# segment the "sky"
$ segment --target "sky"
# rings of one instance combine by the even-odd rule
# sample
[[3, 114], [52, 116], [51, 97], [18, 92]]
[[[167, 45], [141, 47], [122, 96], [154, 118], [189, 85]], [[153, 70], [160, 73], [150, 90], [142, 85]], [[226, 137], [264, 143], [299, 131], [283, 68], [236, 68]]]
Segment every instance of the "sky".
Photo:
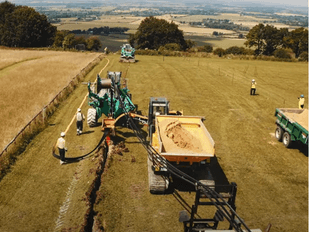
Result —
[[246, 3], [251, 2], [263, 4], [267, 5], [274, 4], [279, 6], [283, 4], [297, 7], [308, 7], [308, 0], [234, 0], [230, 1], [223, 1], [226, 2], [244, 2]]

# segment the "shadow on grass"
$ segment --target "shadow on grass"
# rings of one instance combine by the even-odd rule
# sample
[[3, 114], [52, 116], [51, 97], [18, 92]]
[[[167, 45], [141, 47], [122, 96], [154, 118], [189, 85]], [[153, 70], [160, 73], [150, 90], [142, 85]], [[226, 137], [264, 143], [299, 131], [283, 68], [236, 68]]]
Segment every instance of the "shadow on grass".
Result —
[[[215, 184], [215, 191], [219, 193], [220, 192], [228, 192], [230, 188], [229, 184], [230, 184], [218, 161], [217, 157], [212, 157], [211, 160], [210, 165], [206, 165], [200, 166], [196, 168], [177, 168], [197, 180], [214, 180]], [[170, 186], [172, 188], [167, 191], [167, 193], [173, 193], [173, 188], [179, 191], [190, 192], [196, 191], [195, 190], [195, 186], [194, 186], [190, 183], [189, 183], [178, 177], [173, 176], [173, 181]]]
[[87, 130], [89, 131], [82, 132], [81, 136], [82, 135], [85, 134], [89, 134], [94, 133], [94, 130]]
[[288, 148], [286, 149], [298, 150], [302, 153], [307, 157], [308, 157], [308, 145], [306, 145], [300, 142], [294, 142], [292, 143], [290, 148]]

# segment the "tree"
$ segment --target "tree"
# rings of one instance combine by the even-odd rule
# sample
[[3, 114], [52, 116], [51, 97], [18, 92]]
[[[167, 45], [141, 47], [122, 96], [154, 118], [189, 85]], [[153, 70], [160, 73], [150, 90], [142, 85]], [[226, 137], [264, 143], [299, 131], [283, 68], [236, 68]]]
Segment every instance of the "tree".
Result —
[[213, 52], [214, 55], [219, 55], [217, 56], [222, 57], [224, 54], [225, 56], [225, 50], [221, 48], [216, 48]]
[[[6, 2], [0, 4], [0, 12], [5, 11], [4, 16], [1, 13], [0, 20], [0, 33], [1, 37], [0, 40], [1, 44], [5, 46], [16, 47], [42, 47], [51, 45], [56, 32], [56, 27], [52, 26], [47, 20], [46, 16], [42, 15], [37, 12], [32, 8], [25, 6], [16, 6]], [[4, 10], [8, 8], [8, 12]]]
[[86, 41], [87, 45], [87, 49], [90, 50], [94, 50], [98, 51], [102, 46], [101, 41], [97, 38], [99, 37], [93, 36], [89, 37]]
[[226, 55], [227, 54], [241, 55], [246, 54], [246, 49], [243, 47], [233, 46], [228, 48], [225, 50]]
[[69, 34], [65, 36], [63, 41], [62, 43], [62, 47], [65, 49], [69, 49], [74, 47], [75, 43], [75, 34], [71, 33], [69, 33]]
[[[157, 49], [161, 46], [171, 43], [176, 43], [180, 45], [183, 51], [187, 48], [187, 45], [182, 32], [174, 22], [170, 23], [163, 19], [158, 19], [152, 16], [144, 19], [140, 24], [134, 36], [134, 42], [138, 45], [135, 47], [142, 49], [148, 48], [149, 49]], [[133, 41], [132, 37], [130, 38], [130, 45]]]
[[291, 59], [291, 55], [289, 54], [287, 50], [283, 49], [278, 49], [274, 52], [274, 56], [277, 58], [284, 59]]
[[280, 37], [279, 30], [273, 26], [267, 25], [266, 25], [263, 30], [263, 54], [268, 56], [273, 55], [274, 52], [279, 45], [280, 39]]
[[180, 51], [180, 49], [181, 49], [179, 44], [175, 43], [168, 43], [170, 44], [165, 44], [163, 48], [165, 49], [163, 50], [176, 51]]
[[17, 7], [13, 4], [7, 1], [6, 1], [2, 3], [0, 3], [0, 25], [3, 25], [5, 23], [5, 19], [7, 14], [11, 14], [15, 9]]
[[210, 45], [204, 45], [204, 51], [208, 53], [211, 53], [213, 51], [213, 47]]
[[308, 52], [306, 51], [307, 52], [302, 52], [299, 56], [299, 61], [308, 61]]
[[301, 53], [304, 52], [308, 52], [308, 29], [306, 29], [302, 27], [303, 28], [298, 28], [290, 32], [288, 36], [285, 39], [285, 46], [292, 49], [295, 54], [295, 57], [298, 58]]
[[57, 31], [54, 39], [53, 47], [62, 47], [64, 39], [69, 33], [69, 31]]
[[192, 39], [189, 39], [185, 40], [186, 44], [186, 48], [189, 49], [195, 46], [196, 46], [196, 42], [191, 40]]
[[256, 47], [255, 51], [255, 55], [259, 55], [262, 54], [263, 50], [264, 43], [263, 38], [264, 40], [264, 24], [262, 24], [260, 23], [252, 28], [246, 36], [247, 40], [245, 43], [246, 46], [249, 46], [249, 48], [254, 47], [252, 46]]

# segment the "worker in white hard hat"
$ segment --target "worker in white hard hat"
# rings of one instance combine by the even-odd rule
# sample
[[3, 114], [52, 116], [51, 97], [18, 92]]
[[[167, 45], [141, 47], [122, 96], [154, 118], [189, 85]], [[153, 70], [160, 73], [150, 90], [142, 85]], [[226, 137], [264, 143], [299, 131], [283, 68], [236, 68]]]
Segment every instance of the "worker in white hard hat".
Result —
[[251, 95], [255, 95], [256, 89], [256, 83], [255, 79], [252, 79], [251, 84], [250, 96]]
[[299, 102], [299, 109], [303, 109], [304, 107], [304, 105], [305, 99], [303, 94], [301, 94], [299, 98], [298, 96]]
[[79, 107], [77, 110], [76, 117], [77, 133], [77, 135], [80, 135], [82, 133], [83, 127], [83, 121], [85, 118], [85, 116], [81, 113], [81, 109]]
[[65, 162], [65, 153], [67, 150], [66, 146], [65, 145], [65, 141], [64, 136], [65, 138], [65, 132], [61, 132], [60, 136], [62, 137], [58, 138], [56, 146], [57, 146], [59, 151], [60, 157], [60, 164], [64, 164]]

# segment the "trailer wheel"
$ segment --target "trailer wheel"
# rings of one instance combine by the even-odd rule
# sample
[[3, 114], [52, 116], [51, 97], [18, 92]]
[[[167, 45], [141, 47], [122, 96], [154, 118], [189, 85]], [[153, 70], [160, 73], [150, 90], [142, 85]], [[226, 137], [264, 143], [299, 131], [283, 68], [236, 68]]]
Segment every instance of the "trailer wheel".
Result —
[[285, 146], [285, 147], [289, 148], [290, 147], [292, 142], [291, 139], [291, 135], [287, 132], [286, 131], [283, 135], [283, 143]]
[[277, 140], [281, 142], [282, 141], [283, 133], [284, 133], [283, 129], [279, 126], [278, 125], [275, 131], [275, 136]]
[[88, 123], [89, 127], [93, 127], [97, 125], [97, 114], [96, 109], [92, 108], [89, 108], [87, 114], [87, 125]]

